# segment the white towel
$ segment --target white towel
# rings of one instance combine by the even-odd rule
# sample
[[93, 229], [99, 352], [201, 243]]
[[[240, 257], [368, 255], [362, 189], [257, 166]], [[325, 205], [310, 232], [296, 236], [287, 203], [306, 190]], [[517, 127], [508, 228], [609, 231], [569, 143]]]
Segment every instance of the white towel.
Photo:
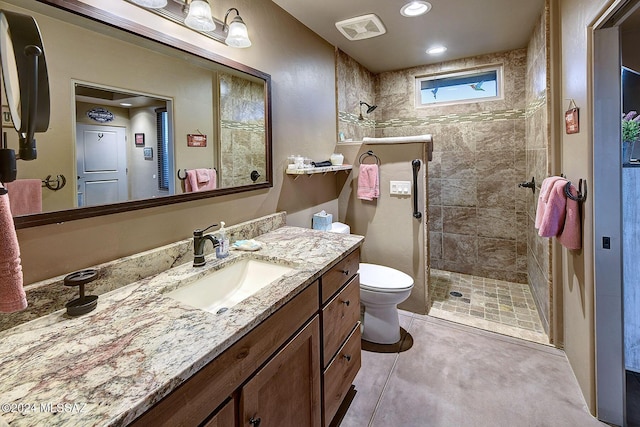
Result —
[[384, 144], [387, 143], [404, 143], [427, 142], [432, 142], [432, 135], [428, 134], [423, 135], [410, 136], [392, 137], [382, 137], [378, 138], [366, 137], [363, 138], [363, 142]]

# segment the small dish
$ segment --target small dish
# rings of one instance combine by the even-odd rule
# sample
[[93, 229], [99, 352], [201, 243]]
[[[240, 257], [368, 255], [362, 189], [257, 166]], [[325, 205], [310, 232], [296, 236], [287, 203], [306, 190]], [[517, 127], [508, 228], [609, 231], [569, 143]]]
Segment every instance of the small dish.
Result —
[[262, 244], [254, 239], [249, 239], [251, 240], [240, 240], [233, 243], [232, 247], [237, 250], [248, 251], [255, 251], [259, 250], [262, 246]]

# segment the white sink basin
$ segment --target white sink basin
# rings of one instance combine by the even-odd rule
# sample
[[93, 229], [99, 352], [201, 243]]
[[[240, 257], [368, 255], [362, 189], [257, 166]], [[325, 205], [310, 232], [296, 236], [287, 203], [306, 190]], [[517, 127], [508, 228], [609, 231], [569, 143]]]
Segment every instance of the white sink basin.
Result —
[[269, 262], [252, 259], [244, 259], [217, 270], [213, 270], [210, 274], [166, 294], [171, 298], [186, 304], [206, 311], [215, 313], [235, 305], [286, 274], [294, 270], [292, 268]]

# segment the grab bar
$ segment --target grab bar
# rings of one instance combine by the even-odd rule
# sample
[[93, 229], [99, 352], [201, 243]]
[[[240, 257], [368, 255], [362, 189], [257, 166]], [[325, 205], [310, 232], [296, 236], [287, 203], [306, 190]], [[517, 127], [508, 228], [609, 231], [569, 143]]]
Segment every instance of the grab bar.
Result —
[[413, 175], [413, 207], [414, 205], [413, 212], [413, 217], [417, 219], [421, 219], [422, 213], [418, 209], [418, 172], [421, 166], [421, 162], [419, 159], [415, 159], [412, 161]]

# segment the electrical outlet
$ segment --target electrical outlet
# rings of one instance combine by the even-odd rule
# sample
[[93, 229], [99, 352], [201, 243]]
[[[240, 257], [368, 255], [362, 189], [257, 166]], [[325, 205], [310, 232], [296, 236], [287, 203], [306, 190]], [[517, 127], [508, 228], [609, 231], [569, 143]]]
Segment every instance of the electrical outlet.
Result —
[[404, 196], [411, 195], [411, 185], [410, 181], [390, 181], [390, 195], [402, 195]]

